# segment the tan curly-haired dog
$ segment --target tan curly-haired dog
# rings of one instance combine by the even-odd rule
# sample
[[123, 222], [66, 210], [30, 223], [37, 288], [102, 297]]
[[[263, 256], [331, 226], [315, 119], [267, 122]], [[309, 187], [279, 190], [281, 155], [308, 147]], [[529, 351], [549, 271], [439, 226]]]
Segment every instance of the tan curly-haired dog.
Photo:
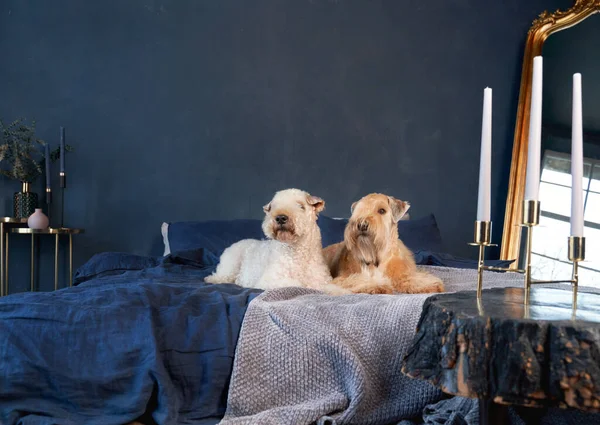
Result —
[[443, 282], [432, 274], [417, 270], [413, 255], [399, 238], [397, 224], [410, 207], [410, 203], [382, 194], [372, 193], [353, 203], [351, 208], [352, 214], [345, 229], [344, 241], [327, 247], [323, 251], [325, 259], [332, 275], [334, 283], [355, 293], [390, 294], [395, 292], [406, 293], [427, 293], [444, 292]]

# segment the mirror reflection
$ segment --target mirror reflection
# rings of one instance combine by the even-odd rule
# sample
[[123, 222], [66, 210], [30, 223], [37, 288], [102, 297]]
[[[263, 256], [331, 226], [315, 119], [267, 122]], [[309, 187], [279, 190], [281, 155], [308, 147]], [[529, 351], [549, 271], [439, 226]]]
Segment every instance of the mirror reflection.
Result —
[[567, 241], [570, 233], [571, 177], [570, 169], [572, 106], [572, 77], [574, 73], [582, 73], [584, 165], [583, 197], [584, 201], [584, 235], [586, 239], [586, 260], [580, 264], [581, 285], [600, 287], [600, 54], [597, 47], [600, 43], [600, 15], [593, 15], [578, 24], [550, 36], [543, 46], [544, 69], [542, 121], [542, 154], [540, 192], [541, 211], [540, 224], [534, 231], [532, 254], [532, 276], [537, 279], [569, 279], [573, 268], [567, 257], [568, 249]]

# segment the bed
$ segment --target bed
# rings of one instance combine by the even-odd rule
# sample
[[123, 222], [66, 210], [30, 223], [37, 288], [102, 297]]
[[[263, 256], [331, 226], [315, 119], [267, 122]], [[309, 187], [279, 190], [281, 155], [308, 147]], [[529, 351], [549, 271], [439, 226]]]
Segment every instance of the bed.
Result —
[[[161, 424], [323, 423], [338, 424], [354, 422], [390, 424], [419, 415], [425, 406], [440, 400], [442, 395], [427, 384], [410, 380], [400, 374], [398, 364], [412, 335], [426, 295], [398, 295], [331, 297], [305, 288], [285, 288], [267, 293], [230, 284], [208, 285], [202, 279], [214, 270], [221, 252], [237, 239], [262, 237], [259, 220], [168, 223], [162, 227], [166, 254], [158, 258], [108, 252], [95, 255], [75, 273], [74, 287], [52, 292], [14, 294], [0, 299], [0, 424], [5, 425], [95, 424], [120, 425], [136, 420], [146, 424]], [[445, 278], [448, 290], [471, 289], [476, 262], [444, 254], [435, 218], [431, 216], [399, 223], [400, 234], [420, 265]], [[345, 221], [321, 216], [319, 220], [324, 246], [342, 240]], [[517, 284], [507, 275], [490, 272], [489, 285], [505, 286]]]

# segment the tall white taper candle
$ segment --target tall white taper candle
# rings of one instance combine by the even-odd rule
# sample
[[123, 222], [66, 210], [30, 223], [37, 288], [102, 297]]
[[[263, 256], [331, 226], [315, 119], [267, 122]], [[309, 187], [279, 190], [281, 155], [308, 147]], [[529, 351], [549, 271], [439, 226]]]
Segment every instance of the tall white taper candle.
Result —
[[543, 60], [542, 56], [535, 56], [533, 64], [532, 88], [529, 129], [528, 148], [525, 195], [525, 200], [539, 200], [539, 194], [540, 167], [541, 145], [542, 104], [543, 70]]
[[480, 164], [477, 217], [477, 221], [491, 221], [491, 202], [490, 198], [491, 186], [491, 150], [492, 128], [492, 88], [484, 88], [483, 108], [481, 141]]
[[572, 137], [571, 160], [572, 189], [571, 210], [571, 236], [583, 236], [584, 221], [583, 202], [583, 190], [582, 186], [583, 172], [583, 139], [582, 116], [582, 79], [580, 73], [574, 73], [573, 78], [572, 109]]

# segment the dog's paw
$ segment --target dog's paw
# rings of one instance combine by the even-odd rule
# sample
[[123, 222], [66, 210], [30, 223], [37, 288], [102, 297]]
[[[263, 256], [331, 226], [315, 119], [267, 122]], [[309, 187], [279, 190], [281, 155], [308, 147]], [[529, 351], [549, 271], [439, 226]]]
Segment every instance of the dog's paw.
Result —
[[224, 283], [220, 276], [219, 276], [215, 274], [210, 274], [212, 275], [207, 276], [204, 278], [204, 282], [213, 284], [217, 284]]
[[352, 294], [352, 291], [332, 283], [330, 283], [321, 286], [317, 288], [316, 289], [321, 291], [329, 295], [333, 295], [337, 296], [342, 295], [347, 295]]
[[445, 288], [443, 283], [440, 279], [440, 281], [436, 282], [432, 285], [432, 292], [441, 293], [445, 291]]
[[428, 293], [441, 293], [445, 291], [444, 285], [441, 279], [436, 276], [429, 274], [426, 279], [422, 282], [423, 286], [423, 292]]
[[417, 271], [405, 281], [403, 283], [401, 292], [411, 293], [415, 294], [420, 293], [437, 293], [444, 292], [445, 289], [442, 280], [438, 277], [428, 272], [421, 271]]
[[360, 293], [365, 293], [373, 295], [382, 294], [393, 294], [394, 292], [393, 288], [391, 286], [383, 285], [377, 285], [368, 287], [359, 290]]
[[421, 284], [420, 286], [416, 287], [413, 293], [440, 293], [444, 292], [445, 289], [443, 283], [440, 281], [431, 281], [433, 282], [429, 282], [426, 284]]
[[362, 285], [356, 286], [351, 289], [352, 292], [358, 294], [383, 295], [387, 295], [394, 294], [394, 289], [391, 285], [381, 284], [375, 284], [370, 283]]
[[419, 294], [430, 293], [440, 293], [444, 292], [444, 287], [441, 281], [437, 282], [432, 282], [425, 285], [422, 284], [416, 287], [412, 287], [405, 292], [409, 293]]

